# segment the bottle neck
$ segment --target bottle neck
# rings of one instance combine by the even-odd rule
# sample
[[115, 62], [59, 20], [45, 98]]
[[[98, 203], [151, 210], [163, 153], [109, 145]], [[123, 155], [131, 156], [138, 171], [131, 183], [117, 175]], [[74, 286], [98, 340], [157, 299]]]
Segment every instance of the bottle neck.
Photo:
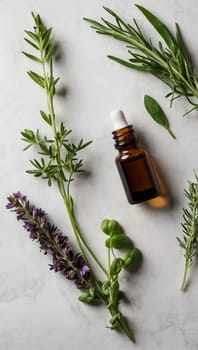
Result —
[[116, 149], [121, 150], [127, 149], [130, 148], [137, 148], [137, 139], [134, 131], [132, 125], [128, 125], [128, 126], [112, 132], [115, 143], [114, 145]]

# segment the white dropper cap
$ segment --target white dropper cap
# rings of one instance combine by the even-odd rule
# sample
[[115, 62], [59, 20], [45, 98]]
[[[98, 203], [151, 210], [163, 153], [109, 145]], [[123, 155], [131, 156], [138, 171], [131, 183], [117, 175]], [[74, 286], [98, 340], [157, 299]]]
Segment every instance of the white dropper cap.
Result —
[[122, 110], [116, 109], [118, 110], [113, 110], [110, 115], [111, 119], [113, 123], [113, 129], [114, 131], [128, 126], [128, 123], [126, 119], [125, 115]]

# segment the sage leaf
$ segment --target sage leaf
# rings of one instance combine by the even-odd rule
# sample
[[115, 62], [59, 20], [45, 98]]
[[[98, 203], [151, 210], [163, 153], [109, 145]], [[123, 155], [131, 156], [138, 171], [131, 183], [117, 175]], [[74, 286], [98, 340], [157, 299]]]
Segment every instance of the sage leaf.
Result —
[[150, 114], [154, 121], [166, 129], [172, 137], [172, 138], [176, 139], [176, 137], [169, 127], [169, 122], [165, 114], [160, 106], [157, 101], [150, 96], [149, 95], [145, 95], [144, 98], [144, 104], [147, 111]]

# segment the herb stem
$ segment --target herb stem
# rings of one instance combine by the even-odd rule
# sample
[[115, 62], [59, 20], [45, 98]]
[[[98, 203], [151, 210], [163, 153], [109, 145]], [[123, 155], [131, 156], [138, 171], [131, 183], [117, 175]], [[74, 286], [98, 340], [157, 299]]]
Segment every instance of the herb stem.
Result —
[[189, 266], [189, 260], [186, 256], [185, 266], [183, 278], [181, 287], [181, 291], [184, 291], [185, 287], [186, 280]]
[[62, 197], [67, 210], [68, 215], [78, 244], [81, 251], [85, 259], [87, 264], [90, 265], [85, 251], [83, 245], [84, 245], [87, 250], [104, 273], [107, 275], [107, 271], [100, 262], [87, 243], [83, 237], [80, 230], [78, 226], [73, 212], [73, 207], [71, 210], [69, 190], [71, 179], [72, 174], [70, 172], [70, 176], [67, 182], [67, 194], [64, 185], [64, 174], [62, 168], [61, 153], [59, 141], [57, 135], [54, 107], [53, 100], [53, 94], [50, 90], [50, 86], [53, 79], [53, 68], [52, 57], [50, 60], [50, 74], [49, 77], [46, 71], [44, 55], [42, 46], [40, 43], [40, 50], [42, 66], [45, 85], [45, 90], [47, 99], [47, 103], [52, 125], [52, 129], [57, 151], [56, 156], [57, 162], [59, 169], [59, 177], [57, 181], [59, 190]]
[[170, 134], [173, 139], [176, 139], [176, 136], [175, 135], [170, 128], [167, 128], [168, 133]]

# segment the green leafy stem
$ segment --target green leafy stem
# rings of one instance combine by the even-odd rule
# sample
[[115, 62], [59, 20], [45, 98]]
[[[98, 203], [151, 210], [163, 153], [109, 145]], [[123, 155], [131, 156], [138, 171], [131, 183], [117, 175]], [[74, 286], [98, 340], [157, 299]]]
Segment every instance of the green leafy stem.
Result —
[[[53, 69], [53, 57], [55, 53], [54, 42], [52, 36], [52, 28], [47, 29], [43, 24], [39, 15], [32, 14], [35, 24], [35, 31], [26, 31], [26, 36], [25, 41], [37, 52], [36, 56], [28, 52], [23, 52], [28, 58], [40, 64], [41, 72], [28, 71], [29, 77], [45, 91], [48, 111], [40, 111], [41, 117], [44, 121], [51, 129], [51, 138], [45, 136], [41, 136], [39, 130], [34, 131], [26, 129], [21, 133], [22, 140], [26, 142], [25, 151], [33, 146], [37, 146], [39, 158], [31, 160], [32, 168], [26, 171], [37, 177], [41, 177], [47, 180], [49, 186], [56, 182], [63, 201], [78, 244], [86, 262], [90, 268], [92, 285], [79, 297], [80, 301], [87, 303], [95, 303], [99, 301], [105, 304], [111, 315], [110, 325], [112, 329], [119, 328], [128, 336], [130, 340], [134, 341], [133, 333], [129, 329], [126, 321], [118, 309], [118, 305], [122, 295], [119, 288], [118, 276], [122, 269], [128, 267], [140, 253], [136, 248], [130, 247], [129, 240], [116, 220], [104, 220], [102, 226], [102, 230], [109, 235], [106, 245], [108, 248], [108, 268], [104, 267], [85, 239], [77, 221], [75, 214], [75, 208], [70, 188], [73, 181], [77, 173], [84, 171], [83, 166], [83, 161], [79, 157], [79, 152], [90, 145], [91, 141], [85, 142], [82, 138], [77, 144], [69, 140], [73, 130], [67, 130], [62, 121], [58, 127], [54, 107], [54, 98], [56, 94], [56, 88], [59, 78], [54, 78]], [[99, 281], [90, 263], [90, 256], [106, 277], [104, 282]], [[113, 249], [121, 249], [127, 245], [129, 248], [125, 259], [117, 258]], [[111, 254], [114, 258], [112, 262]]]
[[184, 274], [181, 287], [182, 292], [185, 289], [188, 271], [191, 266], [193, 262], [194, 258], [196, 258], [198, 254], [198, 177], [195, 172], [195, 181], [189, 181], [189, 185], [188, 190], [185, 190], [185, 195], [188, 200], [188, 208], [183, 209], [183, 218], [184, 222], [182, 224], [183, 231], [184, 237], [183, 235], [183, 240], [177, 237], [180, 246], [184, 251], [185, 263]]
[[184, 96], [192, 106], [190, 110], [184, 115], [186, 115], [193, 111], [198, 109], [198, 104], [196, 100], [198, 97], [198, 80], [195, 74], [185, 51], [180, 31], [178, 24], [176, 24], [176, 35], [173, 35], [165, 24], [148, 10], [140, 5], [136, 5], [158, 33], [166, 45], [163, 45], [161, 41], [159, 41], [158, 46], [154, 46], [151, 39], [147, 39], [142, 30], [134, 18], [134, 23], [130, 24], [123, 20], [118, 14], [107, 7], [104, 7], [105, 11], [110, 15], [114, 22], [108, 21], [107, 19], [101, 18], [101, 22], [96, 21], [88, 18], [84, 18], [97, 33], [106, 35], [125, 43], [129, 54], [129, 59], [127, 60], [110, 55], [107, 57], [129, 68], [145, 72], [150, 73], [159, 79], [168, 86], [172, 90], [165, 97], [171, 97], [170, 103], [172, 106], [173, 101], [179, 97]]

